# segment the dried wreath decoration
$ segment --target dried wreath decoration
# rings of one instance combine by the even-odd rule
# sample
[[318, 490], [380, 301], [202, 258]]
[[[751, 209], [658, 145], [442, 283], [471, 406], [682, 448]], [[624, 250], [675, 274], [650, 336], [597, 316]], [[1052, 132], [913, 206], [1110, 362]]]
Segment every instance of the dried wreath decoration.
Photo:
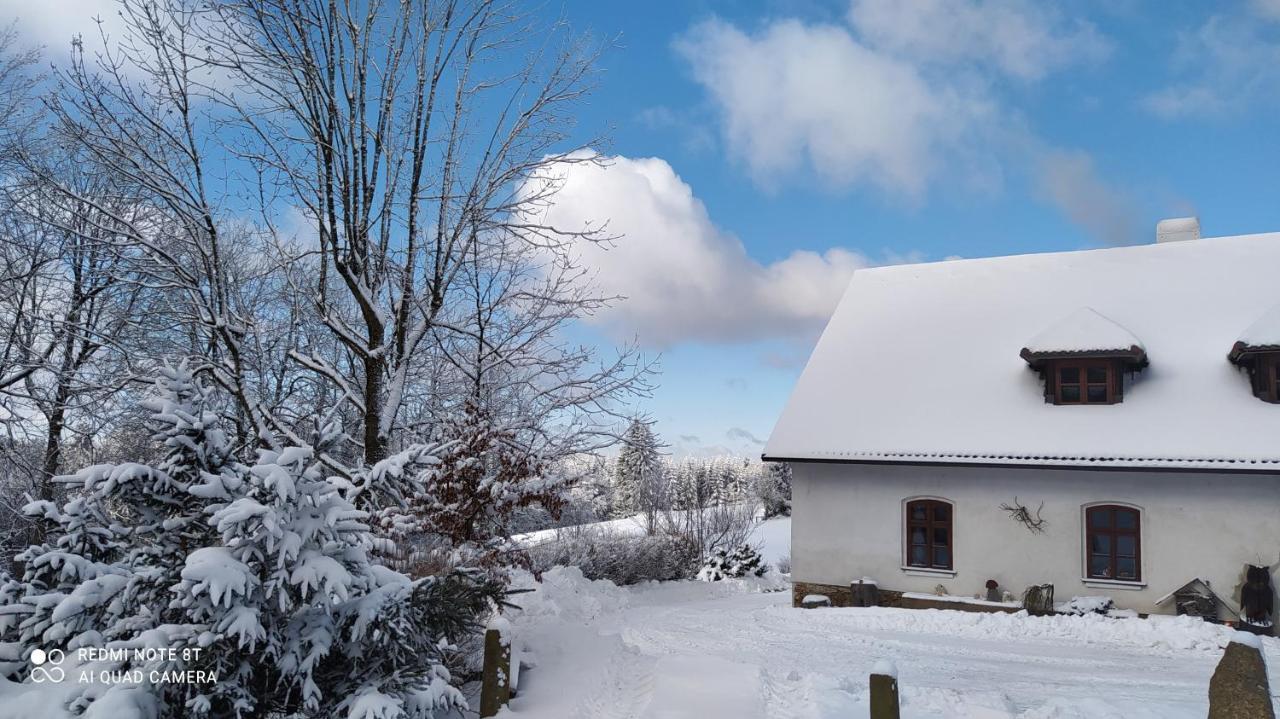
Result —
[[1042, 500], [1033, 517], [1027, 506], [1022, 505], [1015, 496], [1012, 505], [1003, 502], [998, 508], [1007, 512], [1012, 519], [1022, 524], [1031, 532], [1035, 534], [1043, 533], [1046, 522], [1040, 515], [1044, 505]]

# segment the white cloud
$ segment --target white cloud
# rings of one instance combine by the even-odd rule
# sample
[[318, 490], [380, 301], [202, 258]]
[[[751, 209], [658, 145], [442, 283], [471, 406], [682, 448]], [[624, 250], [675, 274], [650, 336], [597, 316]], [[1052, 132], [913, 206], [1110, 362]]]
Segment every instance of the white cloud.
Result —
[[989, 67], [1009, 76], [1023, 80], [1038, 80], [1050, 72], [1079, 62], [1099, 60], [1109, 52], [1109, 45], [1089, 22], [1078, 20], [1068, 20], [1049, 5], [1028, 0], [911, 0], [852, 0], [848, 19], [865, 40], [876, 47], [917, 62], [940, 63], [970, 62]]
[[1256, 13], [1263, 17], [1280, 20], [1280, 0], [1251, 0], [1251, 6]]
[[1171, 64], [1177, 81], [1144, 97], [1141, 104], [1156, 115], [1167, 118], [1222, 115], [1239, 110], [1255, 102], [1272, 100], [1280, 88], [1280, 43], [1275, 42], [1272, 21], [1280, 20], [1280, 0], [1253, 3], [1254, 16], [1229, 17], [1218, 15], [1211, 16], [1198, 27], [1178, 37], [1171, 59]]
[[636, 336], [647, 346], [665, 347], [687, 340], [706, 342], [737, 342], [776, 337], [811, 337], [825, 323], [856, 268], [870, 264], [863, 256], [837, 248], [824, 253], [797, 251], [778, 261], [765, 265], [750, 257], [739, 240], [716, 226], [688, 184], [663, 159], [614, 157], [604, 166], [586, 162], [559, 166], [559, 188], [542, 221], [565, 230], [608, 223], [608, 232], [621, 238], [605, 246], [582, 241], [575, 249], [582, 264], [593, 271], [601, 290], [626, 296], [625, 300], [587, 320], [620, 337]]
[[808, 164], [832, 186], [869, 185], [918, 197], [938, 169], [942, 157], [957, 151], [964, 139], [980, 129], [994, 109], [986, 95], [930, 82], [911, 64], [873, 50], [858, 42], [845, 27], [780, 20], [752, 36], [723, 21], [710, 20], [695, 27], [675, 45], [720, 110], [728, 148], [746, 164], [758, 184], [769, 187]]
[[771, 189], [810, 169], [833, 190], [870, 186], [895, 197], [918, 200], [939, 183], [968, 192], [998, 189], [1009, 165], [1040, 183], [1043, 198], [1104, 242], [1119, 242], [1121, 218], [1134, 213], [1121, 205], [1124, 195], [1094, 191], [1106, 186], [1083, 153], [1047, 147], [1008, 104], [1002, 89], [1009, 78], [1025, 84], [1076, 63], [1097, 61], [1108, 53], [1109, 45], [1088, 22], [1067, 19], [1055, 10], [1029, 0], [853, 0], [845, 24], [814, 24], [792, 19], [776, 19], [751, 32], [715, 18], [695, 26], [675, 44], [719, 112], [726, 149], [744, 163], [758, 185]]
[[0, 0], [0, 17], [16, 18], [19, 35], [33, 45], [44, 45], [52, 56], [59, 57], [70, 47], [72, 38], [77, 35], [83, 36], [88, 47], [97, 48], [99, 44], [99, 26], [95, 19], [101, 19], [103, 31], [113, 38], [118, 38], [122, 35], [123, 27], [118, 0], [56, 0], [52, 2], [34, 2], [30, 0]]
[[1145, 238], [1139, 232], [1140, 219], [1133, 200], [1125, 192], [1102, 181], [1097, 175], [1092, 158], [1084, 152], [1050, 149], [1042, 153], [1037, 164], [1036, 176], [1040, 192], [1072, 221], [1088, 230], [1091, 234], [1109, 244], [1132, 244]]

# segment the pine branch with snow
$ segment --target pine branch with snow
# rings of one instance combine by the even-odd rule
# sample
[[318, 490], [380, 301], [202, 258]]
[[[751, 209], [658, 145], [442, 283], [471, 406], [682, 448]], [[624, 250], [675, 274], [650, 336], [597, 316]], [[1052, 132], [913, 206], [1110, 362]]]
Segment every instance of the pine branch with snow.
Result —
[[[415, 580], [378, 564], [371, 555], [375, 542], [364, 512], [352, 502], [358, 486], [328, 477], [321, 458], [335, 433], [317, 432], [318, 447], [297, 446], [261, 451], [252, 467], [234, 460], [214, 414], [203, 410], [208, 395], [185, 366], [166, 370], [148, 407], [167, 456], [155, 467], [133, 464], [95, 466], [63, 480], [78, 493], [62, 507], [38, 501], [27, 508], [46, 525], [47, 541], [24, 553], [25, 574], [0, 588], [0, 636], [19, 647], [22, 659], [36, 648], [159, 646], [199, 650], [198, 656], [164, 662], [163, 668], [212, 672], [216, 682], [158, 684], [142, 688], [169, 713], [193, 716], [260, 716], [295, 713], [317, 716], [427, 717], [464, 704], [444, 664], [447, 651], [476, 628], [476, 619], [504, 598], [504, 587], [484, 574], [466, 568]], [[89, 688], [74, 702], [87, 707], [98, 696]], [[118, 668], [140, 668], [126, 658]]]

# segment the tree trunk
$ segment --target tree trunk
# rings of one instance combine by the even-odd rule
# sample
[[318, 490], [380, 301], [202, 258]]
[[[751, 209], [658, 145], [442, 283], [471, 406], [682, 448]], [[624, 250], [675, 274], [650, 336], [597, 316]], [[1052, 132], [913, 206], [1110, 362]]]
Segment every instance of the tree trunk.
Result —
[[52, 411], [47, 417], [48, 426], [44, 453], [39, 491], [40, 498], [49, 502], [54, 499], [53, 485], [53, 478], [59, 475], [61, 468], [62, 448], [63, 440], [62, 435], [65, 424], [65, 405], [66, 399], [61, 386], [59, 389], [56, 404]]
[[366, 464], [371, 465], [387, 457], [386, 440], [381, 431], [381, 419], [383, 404], [383, 374], [385, 362], [380, 356], [364, 358], [365, 385], [363, 398], [365, 407], [363, 420], [364, 428], [363, 438], [365, 451], [364, 456]]

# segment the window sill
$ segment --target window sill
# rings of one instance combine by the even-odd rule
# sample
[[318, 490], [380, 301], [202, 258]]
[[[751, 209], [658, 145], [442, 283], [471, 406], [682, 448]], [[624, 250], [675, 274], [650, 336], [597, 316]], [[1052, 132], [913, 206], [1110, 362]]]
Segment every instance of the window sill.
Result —
[[1082, 578], [1081, 581], [1084, 585], [1089, 587], [1106, 588], [1133, 590], [1141, 590], [1146, 588], [1147, 583], [1140, 581], [1136, 582], [1132, 581], [1111, 580], [1092, 578]]
[[952, 578], [956, 576], [957, 572], [953, 570], [906, 566], [900, 566], [902, 572], [908, 575], [919, 576], [950, 577]]

